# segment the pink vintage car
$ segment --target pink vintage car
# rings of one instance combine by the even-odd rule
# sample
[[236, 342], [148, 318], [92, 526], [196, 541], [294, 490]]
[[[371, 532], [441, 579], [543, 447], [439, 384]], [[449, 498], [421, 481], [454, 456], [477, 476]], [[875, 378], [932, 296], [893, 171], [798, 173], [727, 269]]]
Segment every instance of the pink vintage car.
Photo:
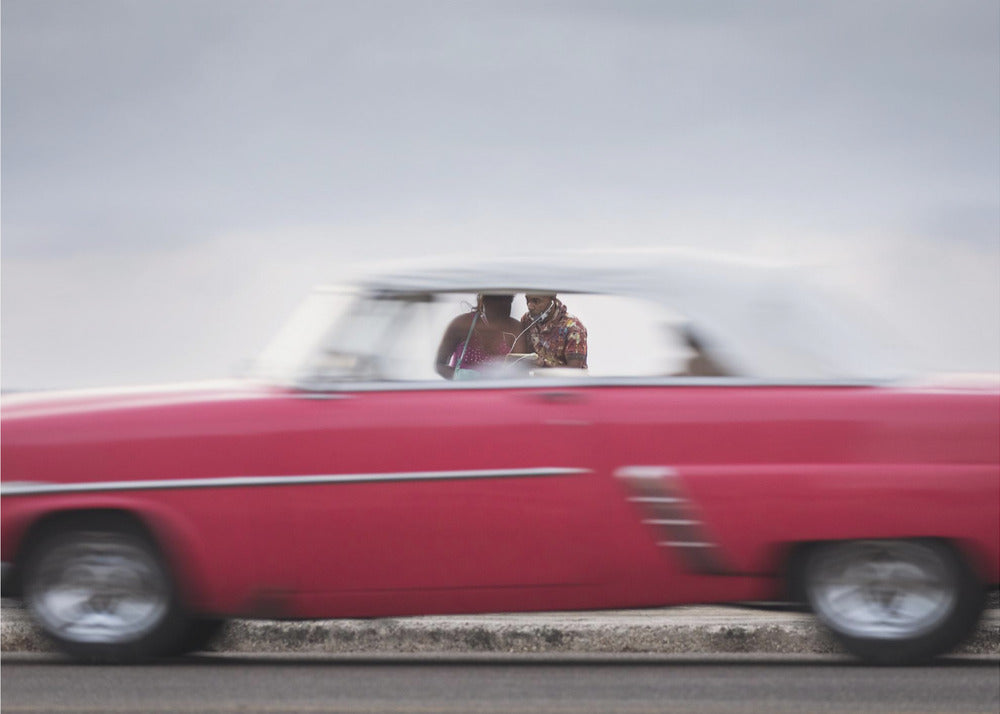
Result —
[[[316, 291], [262, 357], [253, 375], [239, 381], [158, 388], [11, 396], [2, 410], [2, 553], [5, 591], [21, 598], [37, 625], [67, 652], [90, 661], [132, 661], [199, 649], [226, 618], [316, 618], [616, 608], [751, 600], [802, 599], [854, 654], [873, 662], [914, 663], [951, 650], [974, 628], [988, 590], [1000, 581], [1000, 384], [989, 375], [984, 381], [926, 380], [899, 371], [901, 357], [862, 328], [866, 320], [781, 268], [665, 252], [590, 254], [407, 267]], [[539, 367], [531, 355], [501, 355], [470, 379], [444, 379], [434, 364], [446, 326], [457, 316], [475, 311], [476, 294], [514, 294], [514, 319], [525, 310], [524, 295], [554, 293], [588, 330], [588, 369]]]

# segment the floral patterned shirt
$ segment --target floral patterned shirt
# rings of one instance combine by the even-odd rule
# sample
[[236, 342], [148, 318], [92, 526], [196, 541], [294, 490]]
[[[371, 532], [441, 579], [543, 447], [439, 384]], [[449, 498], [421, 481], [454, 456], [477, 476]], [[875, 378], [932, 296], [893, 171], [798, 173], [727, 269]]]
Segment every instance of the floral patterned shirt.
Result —
[[555, 308], [553, 314], [542, 322], [528, 327], [533, 319], [528, 312], [521, 319], [522, 325], [528, 328], [526, 332], [529, 345], [538, 356], [543, 366], [550, 367], [567, 366], [567, 357], [581, 358], [583, 367], [587, 366], [587, 331], [583, 324], [575, 316], [568, 314], [567, 309], [558, 299], [554, 298]]

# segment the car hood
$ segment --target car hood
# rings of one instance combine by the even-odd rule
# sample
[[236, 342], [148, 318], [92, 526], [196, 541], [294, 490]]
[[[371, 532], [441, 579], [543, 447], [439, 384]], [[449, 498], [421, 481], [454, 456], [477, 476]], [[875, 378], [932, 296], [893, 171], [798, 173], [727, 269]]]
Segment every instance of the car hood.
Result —
[[64, 416], [97, 412], [120, 411], [200, 403], [215, 403], [228, 401], [269, 398], [284, 393], [282, 389], [261, 383], [243, 380], [208, 381], [127, 387], [34, 392], [5, 394], [0, 402], [0, 412], [5, 420], [29, 417]]

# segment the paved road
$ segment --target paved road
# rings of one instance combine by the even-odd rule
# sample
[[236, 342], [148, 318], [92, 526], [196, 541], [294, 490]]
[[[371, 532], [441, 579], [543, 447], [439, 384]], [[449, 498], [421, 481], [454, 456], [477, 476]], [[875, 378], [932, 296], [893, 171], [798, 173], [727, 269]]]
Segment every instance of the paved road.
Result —
[[6, 655], [0, 668], [3, 710], [6, 714], [56, 712], [117, 713], [130, 712], [258, 714], [336, 712], [387, 712], [405, 714], [484, 712], [488, 714], [620, 712], [624, 714], [651, 712], [796, 712], [990, 712], [1000, 711], [1000, 661], [995, 657], [952, 658], [929, 668], [862, 668], [832, 656], [739, 656], [687, 658], [676, 656], [508, 656], [394, 657], [205, 655], [155, 666], [105, 667], [71, 665], [47, 655]]

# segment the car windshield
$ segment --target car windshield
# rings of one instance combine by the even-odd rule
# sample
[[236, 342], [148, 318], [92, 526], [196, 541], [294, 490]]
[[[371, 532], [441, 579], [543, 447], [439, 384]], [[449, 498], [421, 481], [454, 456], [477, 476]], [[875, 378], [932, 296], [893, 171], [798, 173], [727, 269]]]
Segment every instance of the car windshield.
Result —
[[300, 304], [254, 362], [249, 371], [251, 377], [273, 383], [288, 384], [297, 382], [308, 374], [324, 339], [332, 327], [350, 313], [351, 306], [358, 298], [357, 292], [349, 288], [317, 288]]

